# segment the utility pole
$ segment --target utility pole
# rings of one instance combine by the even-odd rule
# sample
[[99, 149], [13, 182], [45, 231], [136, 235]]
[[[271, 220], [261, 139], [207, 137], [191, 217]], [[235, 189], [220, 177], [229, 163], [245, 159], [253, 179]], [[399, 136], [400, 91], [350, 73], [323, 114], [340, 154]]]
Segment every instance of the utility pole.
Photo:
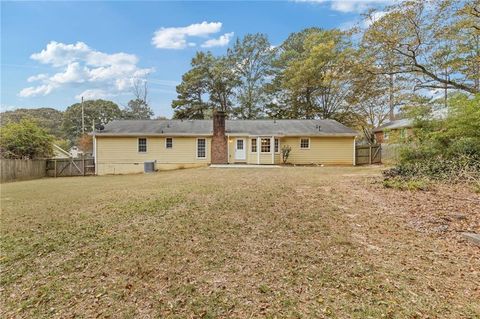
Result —
[[81, 98], [81, 103], [82, 119], [82, 136], [85, 132], [84, 116], [84, 110], [83, 99], [83, 95]]

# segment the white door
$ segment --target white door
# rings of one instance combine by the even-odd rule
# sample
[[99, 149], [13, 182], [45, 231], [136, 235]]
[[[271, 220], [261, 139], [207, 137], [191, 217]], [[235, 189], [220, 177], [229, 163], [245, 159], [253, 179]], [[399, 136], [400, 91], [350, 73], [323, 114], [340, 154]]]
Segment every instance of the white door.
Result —
[[237, 138], [235, 144], [235, 160], [246, 160], [246, 141], [245, 139]]

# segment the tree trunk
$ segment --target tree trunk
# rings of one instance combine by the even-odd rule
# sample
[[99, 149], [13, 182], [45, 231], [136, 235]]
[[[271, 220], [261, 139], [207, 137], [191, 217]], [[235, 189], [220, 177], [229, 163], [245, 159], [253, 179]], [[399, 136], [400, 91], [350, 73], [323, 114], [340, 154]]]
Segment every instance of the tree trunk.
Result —
[[395, 104], [394, 103], [394, 76], [393, 74], [389, 74], [389, 120], [392, 121], [393, 121], [395, 116], [394, 111]]

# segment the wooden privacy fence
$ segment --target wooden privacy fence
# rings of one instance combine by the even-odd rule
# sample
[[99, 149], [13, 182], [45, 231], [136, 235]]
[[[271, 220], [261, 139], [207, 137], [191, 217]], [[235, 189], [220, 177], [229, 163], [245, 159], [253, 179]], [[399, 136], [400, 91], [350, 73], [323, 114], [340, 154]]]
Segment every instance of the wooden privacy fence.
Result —
[[356, 165], [373, 164], [381, 163], [382, 161], [381, 149], [381, 145], [377, 144], [378, 145], [356, 145], [355, 150]]
[[24, 180], [35, 179], [45, 177], [46, 173], [46, 164], [47, 160], [34, 160], [12, 159], [0, 159], [1, 169], [0, 180], [2, 183], [11, 181], [20, 180]]
[[47, 176], [54, 177], [74, 176], [78, 176], [95, 175], [95, 167], [94, 158], [84, 158], [77, 158], [55, 159], [51, 159], [47, 160], [46, 171]]

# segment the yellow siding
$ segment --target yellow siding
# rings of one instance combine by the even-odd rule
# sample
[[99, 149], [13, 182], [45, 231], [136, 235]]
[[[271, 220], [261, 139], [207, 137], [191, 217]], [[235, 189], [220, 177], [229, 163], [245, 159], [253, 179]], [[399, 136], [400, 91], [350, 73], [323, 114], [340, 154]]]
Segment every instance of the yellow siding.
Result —
[[250, 164], [257, 164], [257, 152], [252, 152], [252, 138], [248, 138], [248, 142], [247, 157], [247, 163]]
[[300, 137], [289, 137], [280, 140], [280, 148], [284, 145], [291, 145], [291, 151], [288, 159], [288, 163], [297, 164], [320, 164], [353, 165], [354, 147], [354, 137], [310, 137], [310, 149], [300, 149]]
[[[196, 137], [173, 137], [173, 149], [165, 149], [165, 137], [147, 137], [147, 153], [138, 153], [138, 137], [97, 137], [97, 171], [99, 175], [108, 174], [120, 174], [139, 173], [143, 172], [143, 162], [148, 161], [157, 161], [156, 168], [161, 170], [204, 166], [210, 164], [211, 145], [211, 138], [207, 138], [206, 159], [197, 159], [196, 154]], [[310, 137], [310, 149], [300, 149], [300, 137], [289, 137], [280, 139], [280, 148], [285, 145], [290, 145], [292, 149], [287, 163], [294, 164], [309, 164], [352, 165], [354, 152], [354, 137]], [[246, 138], [246, 148], [247, 164], [258, 164], [258, 153], [251, 153], [251, 138]], [[229, 150], [229, 163], [235, 162], [234, 156], [235, 138], [231, 137], [228, 144]], [[272, 153], [260, 153], [260, 164], [272, 164]], [[274, 164], [281, 164], [281, 154], [278, 153], [274, 155]]]
[[211, 138], [206, 138], [207, 142], [206, 159], [197, 159], [196, 154], [196, 137], [173, 137], [173, 149], [165, 149], [165, 137], [147, 137], [147, 153], [138, 153], [138, 137], [97, 137], [96, 141], [97, 149], [97, 171], [99, 175], [108, 174], [119, 174], [138, 173], [143, 172], [143, 162], [157, 160], [157, 169], [163, 169], [202, 166], [210, 163], [210, 148]]

